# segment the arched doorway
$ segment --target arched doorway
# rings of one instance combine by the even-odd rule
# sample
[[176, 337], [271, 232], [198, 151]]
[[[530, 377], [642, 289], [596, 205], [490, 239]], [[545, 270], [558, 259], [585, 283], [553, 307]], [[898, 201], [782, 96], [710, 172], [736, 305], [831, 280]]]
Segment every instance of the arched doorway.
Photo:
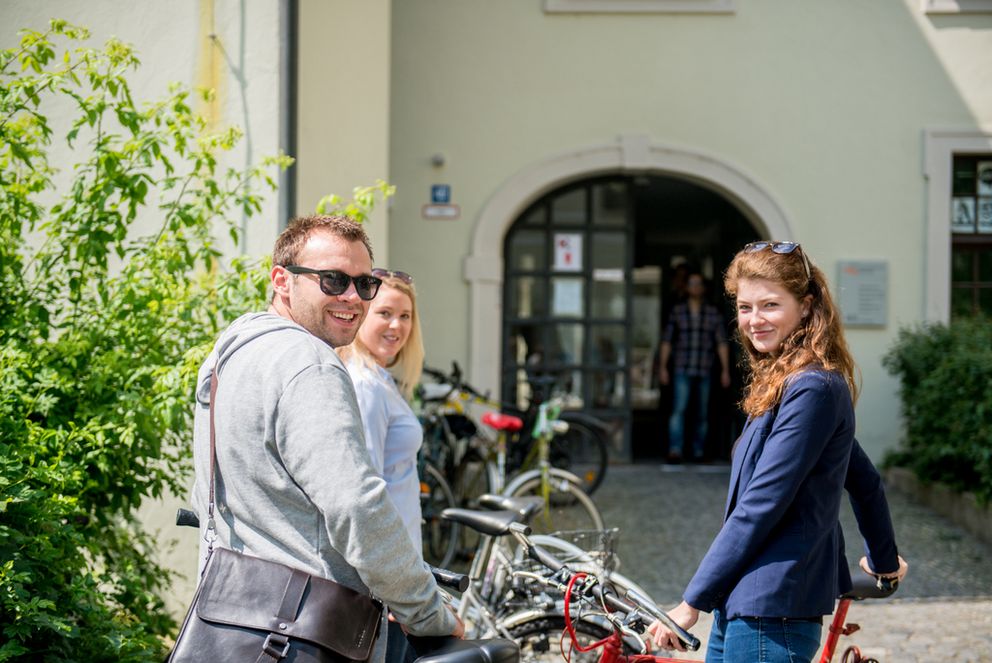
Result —
[[[470, 252], [464, 263], [464, 276], [470, 287], [469, 375], [475, 385], [495, 393], [503, 393], [504, 352], [518, 352], [518, 348], [508, 348], [503, 315], [505, 302], [504, 269], [511, 269], [503, 253], [511, 227], [547, 194], [597, 179], [652, 177], [668, 178], [694, 184], [721, 197], [747, 220], [757, 236], [796, 240], [784, 211], [771, 194], [753, 177], [720, 158], [698, 152], [651, 143], [644, 135], [623, 135], [613, 142], [573, 149], [529, 165], [499, 185], [478, 214]], [[629, 459], [632, 455], [631, 432], [639, 423], [627, 408], [627, 419], [615, 441], [616, 458]], [[568, 285], [560, 296], [568, 295]]]
[[[659, 341], [666, 314], [682, 295], [674, 278], [683, 265], [699, 271], [709, 280], [710, 300], [723, 311], [728, 331], [732, 317], [719, 278], [734, 251], [759, 236], [741, 211], [718, 193], [683, 178], [664, 175], [612, 175], [573, 182], [546, 193], [517, 217], [507, 232], [503, 249], [504, 265], [501, 361], [501, 391], [504, 401], [521, 401], [529, 397], [528, 377], [538, 374], [555, 376], [557, 390], [567, 394], [571, 405], [615, 424], [615, 452], [621, 457], [639, 459], [661, 456], [667, 446], [667, 421], [671, 400], [670, 388], [657, 383]], [[707, 457], [725, 459], [739, 426], [735, 405], [739, 393], [739, 379], [730, 390], [712, 389]]]

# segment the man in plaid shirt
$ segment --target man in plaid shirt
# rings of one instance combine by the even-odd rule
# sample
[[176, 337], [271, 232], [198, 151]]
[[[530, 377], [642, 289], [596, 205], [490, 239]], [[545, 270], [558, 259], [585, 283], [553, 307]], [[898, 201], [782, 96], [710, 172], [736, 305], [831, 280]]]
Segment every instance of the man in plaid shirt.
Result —
[[[672, 412], [669, 421], [669, 460], [676, 463], [682, 459], [684, 442], [684, 422], [691, 394], [695, 394], [697, 409], [695, 414], [696, 428], [691, 454], [694, 460], [702, 459], [708, 426], [708, 405], [710, 389], [710, 378], [714, 349], [721, 362], [721, 386], [726, 388], [730, 386], [729, 351], [723, 319], [716, 307], [704, 301], [705, 285], [703, 276], [696, 271], [689, 275], [687, 283], [687, 300], [673, 308], [663, 336], [660, 358], [659, 378], [662, 386], [673, 382], [674, 391]], [[669, 375], [668, 365], [674, 349], [673, 377]]]

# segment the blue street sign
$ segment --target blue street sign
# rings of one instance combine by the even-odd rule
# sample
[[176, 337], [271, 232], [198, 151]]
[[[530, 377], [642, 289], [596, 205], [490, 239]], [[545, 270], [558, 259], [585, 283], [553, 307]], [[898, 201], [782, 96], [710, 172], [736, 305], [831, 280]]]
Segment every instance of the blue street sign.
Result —
[[451, 202], [451, 189], [450, 185], [444, 184], [436, 184], [431, 186], [431, 202], [435, 204], [446, 204]]

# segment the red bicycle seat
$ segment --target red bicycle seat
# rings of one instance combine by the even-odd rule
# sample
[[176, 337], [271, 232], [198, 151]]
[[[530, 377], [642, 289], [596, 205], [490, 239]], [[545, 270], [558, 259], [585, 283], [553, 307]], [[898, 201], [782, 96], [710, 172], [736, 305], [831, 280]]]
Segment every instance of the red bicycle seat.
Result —
[[523, 424], [522, 420], [515, 416], [498, 413], [487, 412], [481, 418], [482, 422], [488, 426], [496, 430], [514, 432], [518, 431], [522, 428]]

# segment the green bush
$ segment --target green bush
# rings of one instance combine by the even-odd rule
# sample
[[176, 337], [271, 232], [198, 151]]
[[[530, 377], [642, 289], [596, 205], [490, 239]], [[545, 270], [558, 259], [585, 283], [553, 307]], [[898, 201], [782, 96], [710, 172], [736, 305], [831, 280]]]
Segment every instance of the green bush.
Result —
[[887, 459], [888, 463], [909, 467], [923, 480], [943, 482], [959, 490], [972, 492], [985, 504], [992, 498], [992, 322], [986, 319], [956, 320], [952, 325], [933, 324], [900, 331], [896, 342], [883, 359], [883, 365], [901, 380], [901, 397], [906, 426], [906, 437], [902, 448]]
[[[264, 303], [267, 271], [243, 260], [221, 270], [215, 230], [228, 231], [236, 241], [238, 222], [261, 209], [256, 189], [274, 184], [268, 173], [289, 160], [277, 157], [248, 172], [223, 169], [217, 159], [240, 140], [237, 129], [210, 132], [190, 108], [190, 91], [176, 87], [153, 105], [133, 101], [126, 76], [139, 66], [131, 47], [111, 39], [101, 50], [85, 46], [86, 30], [55, 20], [46, 32], [23, 31], [18, 46], [0, 51], [0, 661], [162, 661], [163, 639], [176, 628], [158, 595], [171, 579], [154, 561], [155, 542], [140, 529], [134, 514], [144, 499], [187, 488], [192, 386], [196, 369], [223, 323]], [[49, 150], [59, 143], [71, 149], [72, 159], [54, 164]], [[148, 236], [136, 237], [135, 221], [154, 219], [157, 224]], [[71, 117], [49, 122], [53, 108], [70, 108]]]

